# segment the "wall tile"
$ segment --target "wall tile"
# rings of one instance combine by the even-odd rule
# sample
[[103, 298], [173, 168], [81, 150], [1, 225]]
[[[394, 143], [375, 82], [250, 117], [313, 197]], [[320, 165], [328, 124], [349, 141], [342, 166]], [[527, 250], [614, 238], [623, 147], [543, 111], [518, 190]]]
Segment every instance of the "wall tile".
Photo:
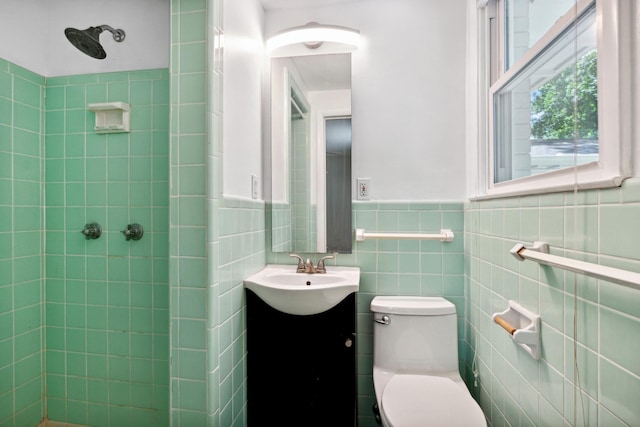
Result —
[[[67, 388], [65, 396], [71, 399], [66, 405], [64, 400], [49, 399], [49, 419], [85, 424], [93, 417], [110, 412], [114, 404], [131, 404], [130, 398], [117, 400], [128, 394], [132, 386], [130, 373], [133, 360], [151, 367], [155, 360], [167, 360], [168, 342], [161, 340], [168, 335], [168, 320], [159, 317], [154, 325], [153, 292], [141, 294], [129, 284], [129, 280], [154, 286], [166, 285], [166, 273], [151, 279], [152, 260], [161, 257], [165, 260], [159, 273], [166, 269], [166, 252], [159, 254], [150, 249], [154, 237], [151, 215], [142, 216], [129, 206], [131, 193], [127, 180], [130, 175], [129, 148], [131, 136], [140, 131], [134, 122], [131, 134], [96, 135], [83, 107], [88, 102], [106, 102], [111, 95], [127, 102], [131, 90], [136, 96], [136, 102], [151, 102], [151, 87], [164, 85], [168, 89], [168, 77], [166, 72], [147, 71], [80, 76], [50, 81], [54, 86], [47, 86], [47, 109], [59, 111], [57, 132], [74, 132], [62, 136], [47, 134], [47, 154], [54, 154], [49, 164], [53, 173], [47, 174], [47, 181], [67, 182], [58, 186], [47, 184], [47, 223], [58, 235], [50, 234], [47, 249], [49, 296], [66, 305], [46, 306], [52, 310], [63, 306], [66, 319], [60, 329], [50, 329], [50, 337], [67, 356]], [[142, 218], [147, 232], [141, 245], [134, 246], [126, 242], [120, 231], [129, 221], [129, 210], [136, 218]], [[85, 241], [80, 234], [68, 233], [67, 229], [81, 229], [83, 224], [92, 221], [101, 222], [104, 235], [97, 241]], [[168, 193], [168, 179], [154, 181], [148, 166], [143, 177], [138, 175], [150, 189], [153, 184]], [[106, 394], [106, 378], [123, 382], [115, 395]], [[148, 375], [135, 377], [140, 386], [151, 388], [158, 379]], [[142, 251], [148, 259], [140, 260], [125, 258], [130, 252]], [[159, 223], [162, 215], [168, 216], [168, 209], [160, 204], [156, 209]], [[126, 408], [113, 413], [120, 417], [133, 412]], [[154, 202], [149, 195], [144, 206], [152, 207]], [[54, 238], [64, 239], [64, 245], [56, 245]], [[57, 267], [66, 257], [66, 268]], [[67, 255], [59, 259], [51, 257], [58, 254]], [[138, 155], [151, 156], [148, 150]], [[129, 271], [139, 267], [145, 272]], [[55, 314], [50, 320], [57, 326]], [[163, 248], [158, 235], [158, 249]], [[101, 420], [108, 426], [109, 418]], [[153, 336], [159, 344], [153, 346]], [[64, 150], [57, 149], [63, 143]]]
[[[477, 352], [479, 366], [492, 365], [480, 376], [481, 405], [492, 424], [520, 422], [546, 425], [567, 424], [619, 425], [637, 422], [639, 412], [619, 390], [633, 390], [638, 380], [638, 367], [635, 361], [632, 335], [639, 320], [635, 292], [623, 286], [587, 278], [555, 268], [539, 266], [533, 262], [516, 263], [507, 253], [514, 240], [521, 240], [528, 245], [536, 236], [536, 227], [530, 224], [539, 221], [539, 239], [550, 242], [552, 252], [568, 257], [636, 271], [638, 263], [629, 243], [634, 239], [636, 202], [634, 192], [638, 182], [634, 179], [625, 181], [622, 188], [579, 192], [577, 199], [573, 193], [556, 194], [525, 198], [506, 199], [504, 208], [486, 201], [468, 203], [465, 212], [467, 221], [465, 250], [468, 268], [466, 275], [471, 286], [466, 296], [469, 313], [467, 318], [468, 344], [471, 349], [465, 360], [470, 373], [473, 350]], [[528, 380], [525, 389], [517, 370], [501, 368], [497, 361], [503, 360], [511, 364], [528, 356], [504, 337], [503, 333], [487, 320], [491, 310], [484, 309], [483, 298], [494, 293], [498, 302], [513, 299], [540, 312], [542, 321], [542, 361], [529, 361], [538, 366], [537, 383], [534, 375], [522, 375]], [[512, 240], [502, 242], [503, 235], [485, 232], [480, 217], [503, 211], [504, 237]], [[578, 395], [577, 421], [573, 417], [574, 371], [574, 351], [577, 357], [581, 391]], [[509, 399], [496, 392], [496, 384], [504, 386], [509, 393], [517, 392], [518, 399]], [[504, 288], [496, 287], [492, 278], [500, 271], [505, 279]], [[504, 254], [487, 256], [485, 249], [489, 246]], [[486, 259], [491, 259], [493, 273], [487, 274]], [[514, 294], [509, 284], [519, 282], [519, 292]], [[574, 313], [576, 312], [577, 340], [574, 344]], [[530, 406], [531, 402], [538, 402], [537, 412]], [[574, 297], [574, 283], [578, 288]]]
[[601, 388], [601, 396], [602, 404], [610, 411], [629, 425], [634, 425], [640, 422], [640, 415], [638, 411], [636, 403], [633, 402], [632, 396], [637, 395], [640, 391], [640, 380], [635, 376], [629, 374], [606, 360], [601, 358], [600, 363], [602, 379]]
[[200, 11], [193, 13], [180, 13], [180, 42], [185, 43], [205, 40], [206, 34], [206, 14]]
[[42, 342], [44, 338], [42, 315], [44, 309], [42, 271], [43, 260], [42, 249], [45, 235], [41, 232], [44, 222], [42, 206], [43, 195], [42, 176], [44, 146], [41, 125], [44, 115], [44, 78], [5, 61], [0, 61], [0, 116], [0, 137], [2, 141], [0, 145], [0, 206], [5, 222], [0, 229], [0, 269], [0, 293], [4, 301], [0, 304], [0, 349], [3, 353], [0, 364], [0, 424], [15, 425], [37, 424], [44, 413], [40, 393], [45, 368], [42, 363]]
[[[464, 294], [463, 211], [463, 203], [416, 202], [412, 203], [354, 202], [354, 228], [362, 228], [372, 231], [434, 233], [445, 227], [459, 230], [453, 243], [446, 243], [427, 241], [382, 241], [370, 240], [362, 242], [354, 242], [353, 256], [339, 255], [336, 262], [340, 265], [355, 265], [361, 269], [360, 291], [358, 295], [358, 361], [359, 369], [358, 382], [367, 386], [358, 387], [359, 425], [374, 425], [373, 418], [369, 415], [374, 399], [372, 379], [372, 342], [369, 304], [373, 295], [403, 295], [444, 296], [455, 303], [460, 317], [460, 338], [464, 338], [463, 319], [465, 301]], [[279, 254], [267, 251], [267, 263], [291, 263]], [[271, 242], [267, 240], [267, 247], [271, 248]], [[460, 345], [460, 358], [464, 350]]]

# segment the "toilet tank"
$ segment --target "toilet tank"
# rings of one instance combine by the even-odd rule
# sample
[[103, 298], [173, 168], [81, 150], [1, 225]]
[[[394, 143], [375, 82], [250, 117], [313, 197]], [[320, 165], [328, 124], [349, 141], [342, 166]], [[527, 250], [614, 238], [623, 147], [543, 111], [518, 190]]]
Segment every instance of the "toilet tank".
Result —
[[[444, 298], [434, 297], [390, 296], [377, 296], [372, 300], [370, 308], [374, 315], [373, 337], [374, 341], [374, 367], [400, 373], [421, 373], [458, 371], [457, 330], [457, 322], [455, 306]], [[388, 317], [388, 324], [381, 323], [384, 316]]]

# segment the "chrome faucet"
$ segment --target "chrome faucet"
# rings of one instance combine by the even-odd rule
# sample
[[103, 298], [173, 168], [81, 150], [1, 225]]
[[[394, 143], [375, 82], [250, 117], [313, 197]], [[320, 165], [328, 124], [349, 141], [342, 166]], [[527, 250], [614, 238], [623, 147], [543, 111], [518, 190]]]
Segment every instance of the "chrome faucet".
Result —
[[290, 257], [294, 257], [298, 259], [298, 263], [296, 271], [298, 273], [316, 274], [315, 273], [321, 274], [326, 273], [325, 260], [330, 259], [334, 259], [336, 255], [329, 255], [321, 258], [318, 262], [317, 266], [314, 266], [312, 261], [308, 257], [305, 262], [302, 257], [296, 254], [290, 254]]

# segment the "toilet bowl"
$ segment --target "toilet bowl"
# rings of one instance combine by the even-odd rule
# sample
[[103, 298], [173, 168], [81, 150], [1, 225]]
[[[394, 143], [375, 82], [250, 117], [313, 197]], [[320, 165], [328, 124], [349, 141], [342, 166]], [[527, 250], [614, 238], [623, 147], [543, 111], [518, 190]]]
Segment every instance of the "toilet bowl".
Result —
[[427, 426], [458, 427], [486, 427], [486, 422], [481, 409], [469, 392], [461, 378], [458, 369], [457, 336], [457, 321], [454, 305], [443, 298], [392, 296], [378, 296], [371, 301], [371, 310], [374, 314], [374, 386], [381, 422], [384, 427], [422, 427]]

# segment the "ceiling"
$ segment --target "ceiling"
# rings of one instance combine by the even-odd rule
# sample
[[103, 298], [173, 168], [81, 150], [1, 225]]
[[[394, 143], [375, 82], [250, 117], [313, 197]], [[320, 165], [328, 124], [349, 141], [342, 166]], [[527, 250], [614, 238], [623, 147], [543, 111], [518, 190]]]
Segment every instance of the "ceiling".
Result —
[[304, 8], [323, 6], [339, 3], [343, 3], [348, 2], [354, 0], [260, 0], [265, 10], [285, 9]]

